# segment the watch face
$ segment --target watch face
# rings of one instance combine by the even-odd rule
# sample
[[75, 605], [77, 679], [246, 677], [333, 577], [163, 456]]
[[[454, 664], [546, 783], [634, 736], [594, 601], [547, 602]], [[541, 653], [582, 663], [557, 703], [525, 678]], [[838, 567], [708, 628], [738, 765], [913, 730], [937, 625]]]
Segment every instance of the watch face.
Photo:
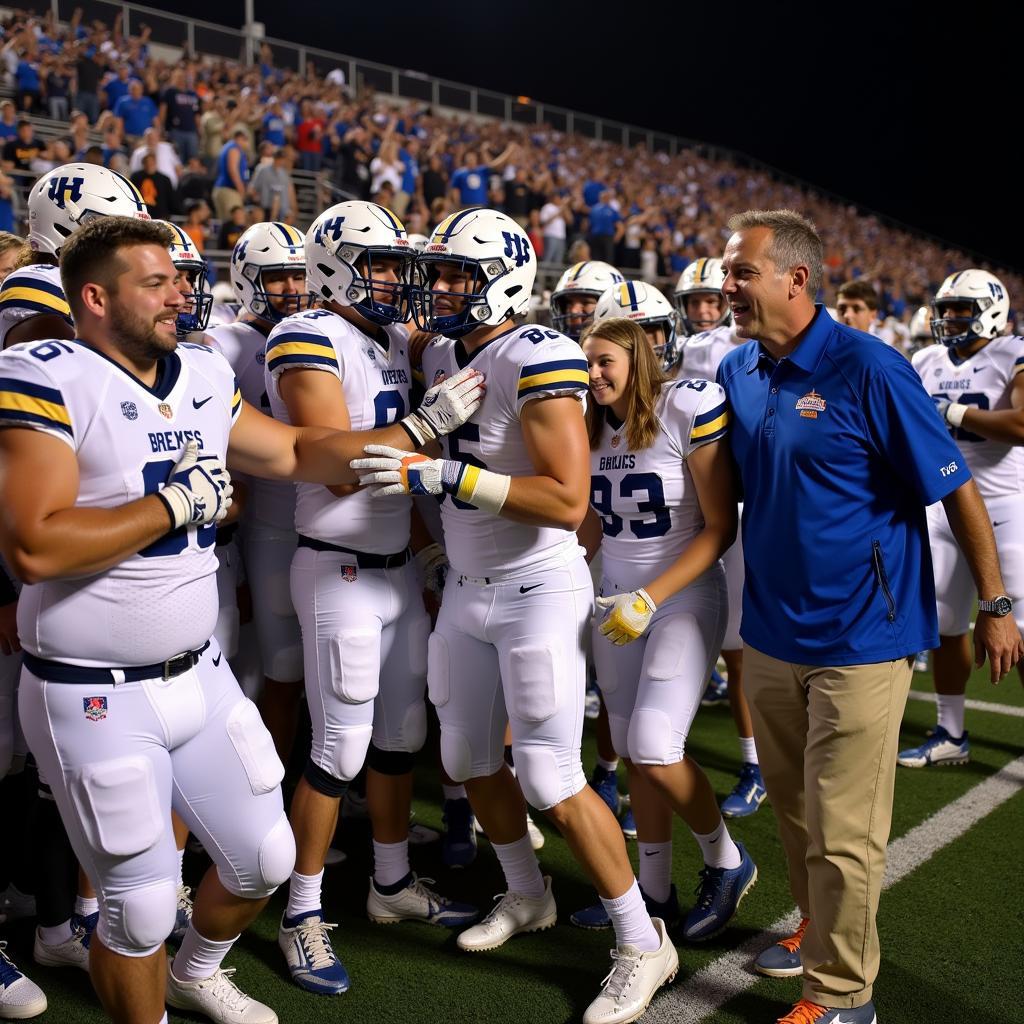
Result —
[[1006, 597], [999, 597], [994, 603], [994, 610], [996, 615], [1001, 616], [1007, 616], [1012, 610], [1012, 601]]

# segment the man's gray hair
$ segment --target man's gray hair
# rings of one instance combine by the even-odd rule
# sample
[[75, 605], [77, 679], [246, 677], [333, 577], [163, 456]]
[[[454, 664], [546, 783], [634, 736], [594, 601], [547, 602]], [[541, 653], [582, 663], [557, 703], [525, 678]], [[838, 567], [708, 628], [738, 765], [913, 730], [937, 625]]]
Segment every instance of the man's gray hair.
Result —
[[796, 211], [783, 209], [779, 210], [751, 210], [732, 216], [728, 222], [729, 229], [734, 232], [756, 228], [767, 228], [773, 232], [772, 241], [766, 253], [778, 270], [784, 272], [798, 265], [808, 266], [809, 276], [806, 290], [811, 302], [815, 300], [823, 281], [823, 248], [821, 239], [813, 222]]

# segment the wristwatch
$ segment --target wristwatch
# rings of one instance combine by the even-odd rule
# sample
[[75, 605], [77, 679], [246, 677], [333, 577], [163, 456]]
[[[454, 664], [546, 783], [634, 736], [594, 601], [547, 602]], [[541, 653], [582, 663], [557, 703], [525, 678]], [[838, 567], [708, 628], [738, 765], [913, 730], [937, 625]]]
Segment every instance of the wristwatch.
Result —
[[1013, 603], [1009, 597], [1003, 595], [995, 597], [992, 601], [978, 600], [978, 611], [988, 613], [996, 617], [1004, 617], [1010, 614], [1013, 608]]

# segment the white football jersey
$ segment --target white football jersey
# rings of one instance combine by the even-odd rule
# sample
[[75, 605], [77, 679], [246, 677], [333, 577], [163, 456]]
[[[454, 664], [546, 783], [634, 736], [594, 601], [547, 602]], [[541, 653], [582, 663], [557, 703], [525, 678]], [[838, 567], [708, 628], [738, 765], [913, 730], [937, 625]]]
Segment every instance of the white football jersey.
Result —
[[666, 382], [655, 410], [659, 429], [652, 446], [637, 452], [631, 451], [623, 425], [608, 408], [599, 444], [591, 453], [591, 504], [602, 520], [603, 576], [621, 585], [634, 587], [650, 581], [676, 560], [693, 537], [703, 528], [704, 522], [686, 460], [692, 451], [727, 434], [728, 416], [725, 392], [719, 385], [703, 378]]
[[[243, 400], [267, 415], [272, 415], [266, 387], [264, 369], [267, 334], [253, 323], [241, 321], [208, 329], [205, 333], [206, 342], [222, 354], [233, 368]], [[247, 518], [282, 530], [293, 531], [296, 499], [296, 485], [287, 481], [274, 481], [248, 476], [244, 480], [250, 494], [243, 514]]]
[[67, 320], [68, 324], [73, 326], [70, 309], [63, 290], [58, 266], [38, 264], [19, 268], [8, 275], [0, 288], [0, 348], [4, 347], [8, 333], [17, 323], [40, 315], [58, 315]]
[[682, 350], [680, 360], [676, 368], [677, 379], [698, 379], [715, 380], [719, 365], [724, 358], [737, 344], [742, 344], [744, 340], [736, 336], [731, 326], [720, 326], [713, 329], [686, 338]]
[[[242, 406], [231, 368], [221, 356], [208, 347], [184, 343], [160, 361], [157, 381], [151, 389], [116, 363], [80, 342], [47, 341], [19, 344], [0, 355], [0, 425], [36, 428], [63, 440], [76, 454], [80, 477], [76, 507], [113, 508], [156, 492], [169, 478], [188, 441], [196, 440], [201, 453], [226, 454], [230, 429]], [[209, 641], [216, 623], [219, 603], [216, 583], [215, 526], [190, 527], [168, 534], [108, 570], [83, 578], [55, 580], [24, 586], [18, 605], [18, 632], [24, 649], [37, 656], [85, 666], [126, 666], [156, 664]]]
[[[1024, 367], [1024, 337], [1004, 336], [992, 340], [974, 355], [958, 364], [952, 360], [948, 346], [937, 344], [919, 350], [912, 358], [912, 363], [930, 396], [989, 410], [1010, 409], [1010, 393], [1014, 378]], [[983, 498], [991, 498], [1024, 492], [1024, 448], [982, 438], [965, 427], [950, 429], [961, 450]]]
[[[536, 475], [524, 444], [519, 419], [525, 403], [540, 398], [568, 395], [579, 397], [583, 406], [589, 379], [586, 360], [577, 344], [556, 331], [532, 324], [511, 328], [468, 356], [462, 342], [440, 337], [431, 342], [422, 356], [426, 383], [431, 386], [469, 366], [485, 375], [486, 393], [482, 404], [471, 419], [442, 440], [444, 457], [515, 477]], [[574, 532], [553, 527], [533, 526], [490, 514], [447, 494], [441, 507], [446, 547], [450, 562], [456, 573], [474, 577], [499, 578], [566, 564], [580, 549]]]
[[[335, 312], [320, 309], [289, 316], [274, 327], [267, 341], [265, 373], [272, 415], [284, 423], [291, 422], [277, 384], [284, 371], [299, 368], [330, 372], [341, 380], [352, 431], [370, 430], [393, 424], [409, 412], [410, 371], [407, 333], [400, 324], [384, 328], [389, 342], [386, 347]], [[391, 554], [404, 550], [409, 544], [411, 499], [374, 499], [369, 490], [359, 490], [340, 499], [320, 484], [298, 483], [294, 527], [299, 534], [364, 553]]]

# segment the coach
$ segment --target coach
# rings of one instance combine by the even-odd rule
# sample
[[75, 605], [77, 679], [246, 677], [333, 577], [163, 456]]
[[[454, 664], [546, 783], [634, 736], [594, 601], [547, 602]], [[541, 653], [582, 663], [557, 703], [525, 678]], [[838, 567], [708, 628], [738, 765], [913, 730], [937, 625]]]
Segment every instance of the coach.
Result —
[[[936, 607], [924, 507], [941, 499], [983, 600], [1005, 595], [988, 514], [963, 460], [912, 367], [901, 355], [867, 335], [837, 323], [814, 300], [822, 278], [822, 244], [813, 224], [793, 211], [749, 211], [732, 218], [724, 260], [725, 292], [738, 336], [752, 339], [727, 355], [718, 372], [732, 407], [732, 444], [744, 492], [743, 542], [746, 570], [742, 625], [745, 678], [761, 765], [786, 854], [792, 893], [808, 924], [794, 969], [772, 972], [804, 975], [803, 998], [784, 1022], [830, 1024], [842, 1007], [844, 1023], [873, 1024], [872, 986], [881, 959], [875, 922], [891, 821], [897, 741], [915, 653], [938, 646]], [[989, 658], [996, 683], [1024, 654], [1013, 617], [979, 612], [974, 636], [978, 664]]]

